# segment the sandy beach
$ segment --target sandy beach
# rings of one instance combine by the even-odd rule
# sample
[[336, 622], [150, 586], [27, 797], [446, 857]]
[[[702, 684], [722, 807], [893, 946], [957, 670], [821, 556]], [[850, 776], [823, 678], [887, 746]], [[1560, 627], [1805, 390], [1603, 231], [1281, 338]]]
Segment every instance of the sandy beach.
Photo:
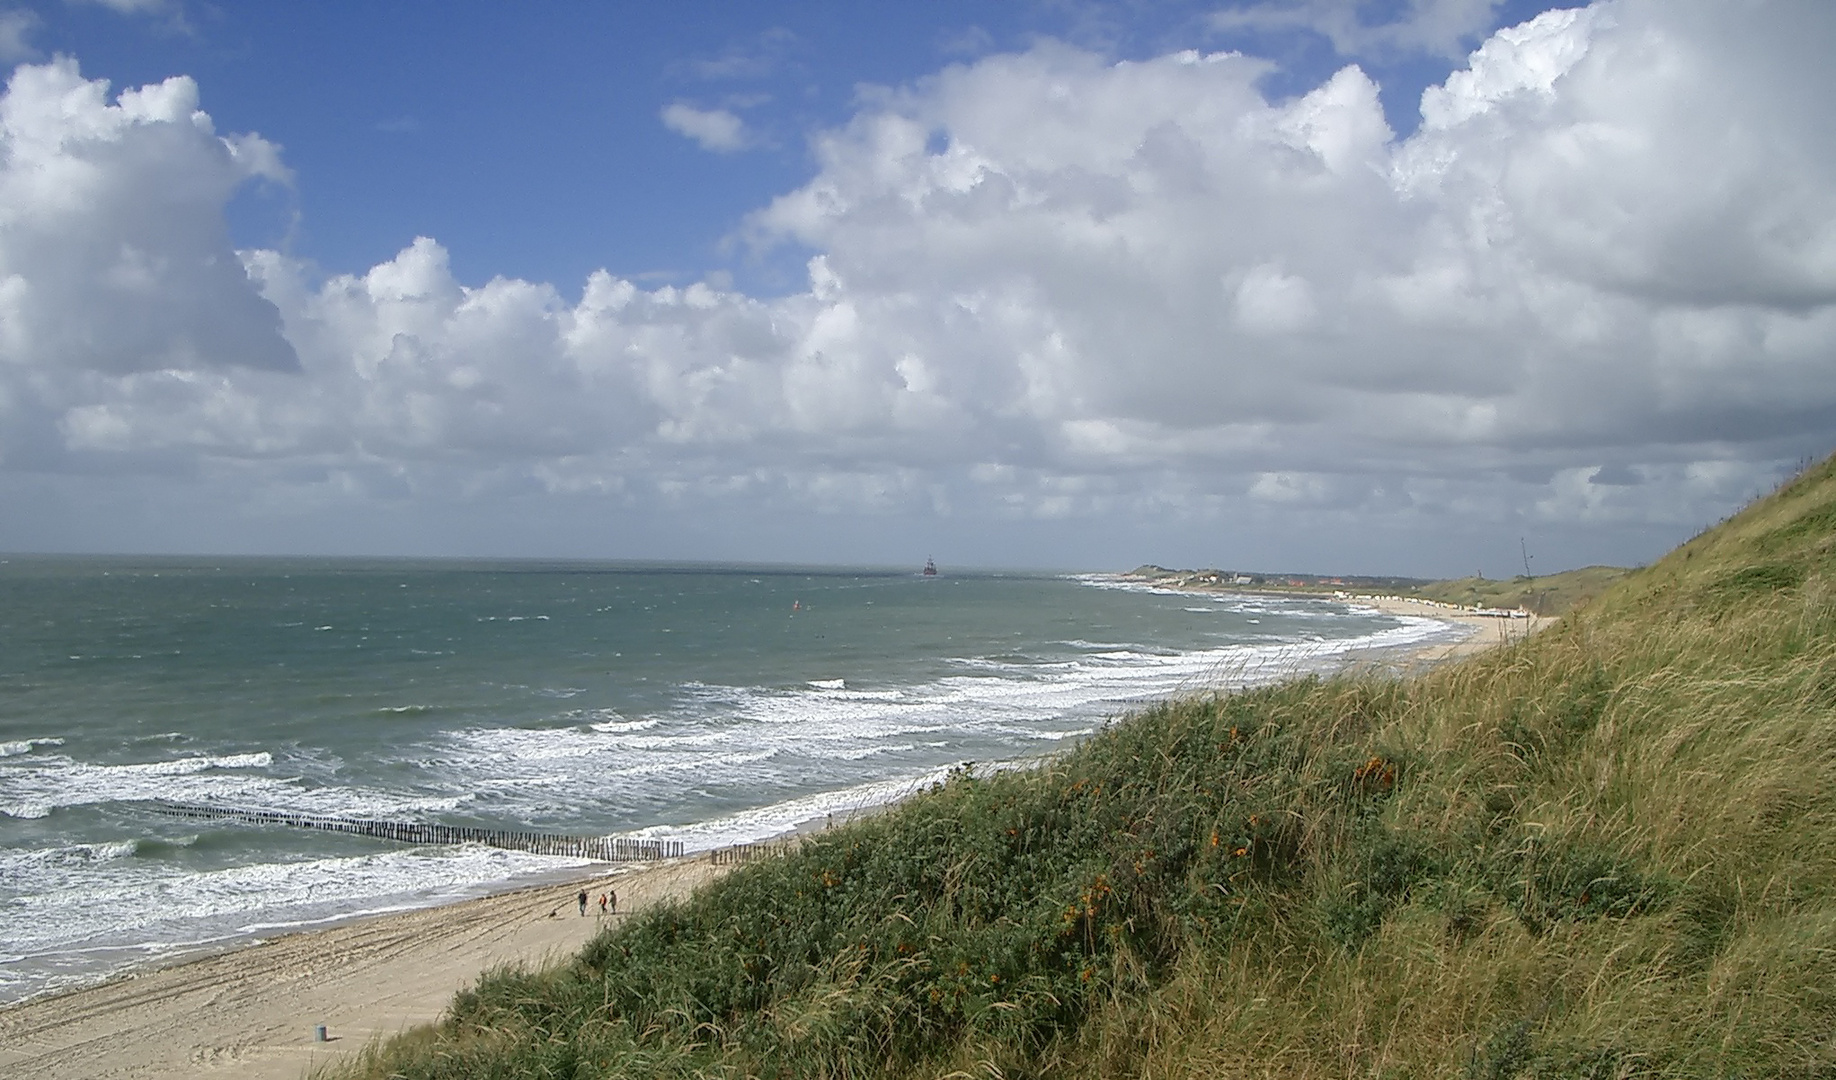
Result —
[[[584, 887], [594, 899], [607, 888], [618, 889], [620, 917], [662, 900], [682, 897], [726, 870], [701, 857], [490, 896], [436, 908], [393, 914], [284, 936], [180, 964], [143, 971], [104, 984], [0, 1009], [0, 1074], [21, 1078], [117, 1078], [143, 1080], [213, 1077], [293, 1080], [315, 1067], [349, 1056], [373, 1041], [437, 1019], [455, 994], [488, 969], [508, 964], [540, 965], [572, 954], [603, 925], [594, 903], [587, 918], [578, 916], [575, 896]], [[1463, 640], [1415, 650], [1403, 662], [1405, 671], [1472, 653], [1534, 633], [1553, 620], [1492, 618], [1399, 598], [1358, 598], [1355, 602], [1393, 614], [1434, 618], [1472, 628]], [[315, 1028], [325, 1024], [331, 1040], [316, 1042]]]
[[1424, 601], [1398, 597], [1358, 597], [1348, 601], [1357, 605], [1374, 608], [1387, 614], [1430, 618], [1470, 628], [1468, 635], [1457, 642], [1439, 644], [1410, 651], [1406, 667], [1416, 668], [1476, 653], [1495, 646], [1520, 641], [1554, 623], [1555, 618], [1533, 614], [1523, 618], [1503, 618], [1481, 615]]
[[[475, 982], [481, 971], [508, 964], [537, 965], [572, 954], [603, 925], [595, 900], [605, 888], [617, 889], [619, 917], [665, 899], [681, 897], [726, 870], [703, 857], [539, 887], [278, 937], [261, 943], [0, 1010], [0, 1074], [12, 1078], [117, 1078], [143, 1080], [207, 1077], [294, 1080], [313, 1067], [356, 1052], [371, 1041], [437, 1019], [457, 991]], [[575, 896], [583, 888], [594, 898], [587, 917], [579, 917]], [[331, 1041], [315, 1042], [315, 1028], [325, 1024]]]
[[[1428, 618], [1466, 628], [1469, 632], [1459, 640], [1409, 648], [1399, 651], [1382, 651], [1370, 654], [1350, 653], [1345, 658], [1354, 665], [1367, 658], [1399, 668], [1405, 673], [1414, 672], [1445, 660], [1463, 657], [1497, 646], [1521, 641], [1554, 623], [1555, 617], [1532, 614], [1519, 618], [1503, 618], [1426, 600], [1403, 597], [1334, 593], [1317, 595], [1393, 615]], [[1212, 595], [1237, 593], [1243, 590], [1233, 586], [1198, 583], [1169, 584], [1163, 578], [1150, 581], [1154, 587], [1195, 594]]]

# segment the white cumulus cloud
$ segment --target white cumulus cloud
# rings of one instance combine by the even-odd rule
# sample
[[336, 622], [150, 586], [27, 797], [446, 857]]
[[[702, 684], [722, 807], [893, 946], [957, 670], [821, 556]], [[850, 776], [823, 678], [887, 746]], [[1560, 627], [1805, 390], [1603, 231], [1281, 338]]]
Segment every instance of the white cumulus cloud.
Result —
[[298, 365], [273, 305], [258, 294], [228, 242], [222, 206], [239, 186], [257, 177], [286, 183], [276, 149], [256, 136], [219, 137], [197, 105], [196, 86], [186, 77], [123, 92], [111, 102], [105, 83], [82, 79], [73, 60], [17, 68], [0, 103], [0, 396], [0, 414], [10, 416], [0, 446], [10, 458], [56, 452], [59, 447], [29, 440], [65, 408], [76, 409], [138, 373], [171, 372], [187, 377], [237, 368], [294, 371]]
[[39, 55], [28, 39], [41, 26], [41, 20], [36, 13], [25, 9], [0, 10], [0, 63], [13, 63]]
[[1503, 0], [1406, 0], [1401, 5], [1370, 0], [1268, 0], [1214, 12], [1210, 21], [1217, 29], [1310, 30], [1327, 38], [1341, 57], [1382, 53], [1427, 53], [1452, 57], [1460, 55], [1462, 45], [1489, 29]]
[[659, 116], [666, 127], [696, 142], [705, 149], [715, 152], [728, 153], [746, 148], [750, 143], [750, 137], [741, 118], [726, 109], [700, 110], [681, 101], [663, 107]]
[[[532, 496], [603, 499], [607, 508], [737, 521], [752, 541], [785, 505], [822, 515], [955, 522], [963, 530], [1056, 522], [1057, 535], [1123, 536], [1118, 522], [1267, 536], [1269, 557], [1337, 558], [1395, 535], [1397, 558], [1420, 558], [1425, 534], [1510, 536], [1539, 529], [1574, 537], [1574, 558], [1647, 555], [1726, 511], [1791, 461], [1830, 448], [1836, 412], [1836, 123], [1821, 105], [1836, 87], [1819, 47], [1836, 40], [1836, 8], [1617, 0], [1498, 31], [1424, 100], [1420, 131], [1396, 138], [1369, 77], [1352, 65], [1292, 101], [1265, 96], [1266, 61], [1188, 51], [1125, 64], [1056, 43], [952, 66], [911, 85], [866, 95], [851, 121], [816, 138], [814, 176], [752, 215], [747, 237], [813, 248], [806, 289], [768, 300], [710, 284], [646, 289], [601, 271], [576, 291], [522, 280], [458, 281], [435, 239], [415, 239], [388, 263], [325, 280], [279, 252], [227, 252], [220, 211], [239, 183], [287, 180], [277, 149], [255, 137], [219, 138], [183, 79], [109, 98], [67, 61], [19, 70], [0, 106], [8, 162], [0, 172], [0, 403], [8, 471], [201, 469], [226, 491], [292, 491], [300, 505], [380, 506], [431, 498], [488, 508]], [[744, 129], [683, 105], [672, 126], [718, 150], [744, 144]]]

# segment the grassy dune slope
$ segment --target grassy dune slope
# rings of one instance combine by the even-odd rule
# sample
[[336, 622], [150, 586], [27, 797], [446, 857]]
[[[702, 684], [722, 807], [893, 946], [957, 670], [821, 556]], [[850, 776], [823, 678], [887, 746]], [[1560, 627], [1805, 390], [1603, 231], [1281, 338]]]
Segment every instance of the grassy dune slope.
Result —
[[1598, 597], [1630, 571], [1618, 567], [1591, 566], [1575, 570], [1540, 576], [1521, 576], [1506, 580], [1473, 577], [1432, 582], [1415, 588], [1410, 594], [1438, 601], [1468, 606], [1514, 609], [1519, 607], [1545, 615], [1559, 615]]
[[457, 1001], [444, 1025], [387, 1046], [358, 1075], [421, 1077], [777, 1076], [1802, 1077], [1836, 1075], [1836, 467], [1829, 461], [1728, 523], [1628, 578], [1542, 636], [1412, 680], [1305, 680], [1239, 696], [1182, 700], [1136, 715], [1033, 774], [963, 775], [883, 817], [823, 836], [795, 856], [741, 870], [682, 906], [649, 914], [555, 971], [494, 973]]

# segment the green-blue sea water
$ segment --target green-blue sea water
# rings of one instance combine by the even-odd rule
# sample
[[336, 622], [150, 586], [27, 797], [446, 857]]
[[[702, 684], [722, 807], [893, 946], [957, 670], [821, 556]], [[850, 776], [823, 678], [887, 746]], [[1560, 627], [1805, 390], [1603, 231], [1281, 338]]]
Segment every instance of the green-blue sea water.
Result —
[[104, 975], [136, 962], [366, 912], [439, 903], [580, 863], [481, 847], [412, 847], [328, 833], [160, 817], [147, 800], [682, 841], [692, 850], [751, 839], [931, 783], [956, 762], [1021, 762], [1055, 750], [1146, 699], [1331, 664], [1350, 651], [1412, 644], [1449, 633], [1445, 626], [1318, 600], [1171, 594], [1102, 578], [1013, 574], [574, 563], [11, 557], [0, 563], [0, 1002]]

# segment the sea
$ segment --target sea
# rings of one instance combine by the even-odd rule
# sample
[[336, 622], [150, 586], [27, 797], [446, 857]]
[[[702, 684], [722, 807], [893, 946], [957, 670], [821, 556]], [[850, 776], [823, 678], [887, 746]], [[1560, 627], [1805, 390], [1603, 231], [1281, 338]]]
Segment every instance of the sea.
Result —
[[581, 872], [585, 861], [473, 845], [421, 846], [281, 826], [180, 819], [155, 812], [160, 799], [235, 809], [679, 841], [690, 853], [760, 839], [885, 803], [936, 782], [964, 762], [991, 769], [1036, 763], [1143, 703], [1184, 692], [1236, 687], [1460, 636], [1458, 628], [1321, 598], [1173, 593], [1112, 576], [1054, 574], [621, 563], [0, 556], [0, 1003], [92, 982], [131, 968], [367, 914], [429, 906]]

